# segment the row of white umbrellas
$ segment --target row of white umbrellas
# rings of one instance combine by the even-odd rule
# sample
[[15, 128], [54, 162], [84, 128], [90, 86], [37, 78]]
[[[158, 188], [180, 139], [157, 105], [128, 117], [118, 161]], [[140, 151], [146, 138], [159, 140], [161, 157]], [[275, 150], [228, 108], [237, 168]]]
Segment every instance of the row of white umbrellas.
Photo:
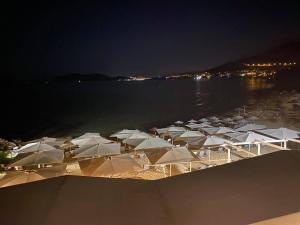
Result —
[[[233, 117], [229, 117], [221, 119], [215, 116], [212, 116], [208, 118], [202, 118], [198, 120], [192, 119], [188, 120], [186, 123], [182, 121], [178, 120], [179, 121], [174, 122], [174, 124], [179, 125], [189, 124], [200, 123], [198, 122], [202, 123], [215, 122], [213, 123], [221, 122], [230, 123], [234, 123], [234, 121], [242, 122], [247, 121], [244, 116], [238, 115]], [[247, 118], [250, 121], [254, 121], [259, 119], [259, 118], [255, 116], [251, 116]]]
[[[230, 141], [251, 143], [252, 142], [259, 141], [263, 142], [276, 140], [277, 139], [282, 140], [299, 138], [299, 132], [287, 128], [269, 129], [265, 129], [265, 125], [248, 124], [235, 130], [225, 127], [205, 127], [201, 129], [209, 136], [205, 136], [202, 132], [187, 129], [183, 127], [174, 127], [163, 128], [164, 132], [162, 134], [169, 136], [177, 141], [183, 141], [189, 145], [201, 145], [205, 147], [221, 145], [228, 142], [228, 139], [223, 137], [228, 137]], [[119, 155], [121, 154], [121, 144], [112, 141], [103, 137], [98, 133], [87, 133], [70, 141], [74, 144], [80, 147], [74, 150], [75, 158], [86, 158]], [[36, 164], [61, 163], [64, 158], [64, 151], [40, 141], [41, 142], [30, 143], [20, 148], [20, 149], [16, 152], [27, 155], [9, 166], [22, 166]], [[132, 146], [135, 151], [142, 151], [154, 149], [171, 149], [175, 146], [173, 144], [158, 137], [153, 137], [147, 133], [136, 130], [123, 130], [110, 136], [115, 137], [122, 141], [126, 144]], [[219, 134], [226, 135], [220, 137]]]

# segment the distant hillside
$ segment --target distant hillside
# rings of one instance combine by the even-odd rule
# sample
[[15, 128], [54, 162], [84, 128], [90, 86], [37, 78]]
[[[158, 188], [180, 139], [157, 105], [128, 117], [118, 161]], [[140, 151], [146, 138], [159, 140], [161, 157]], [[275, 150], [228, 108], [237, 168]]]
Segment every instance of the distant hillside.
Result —
[[267, 51], [255, 56], [244, 59], [243, 62], [251, 63], [266, 62], [277, 62], [294, 61], [299, 63], [300, 61], [300, 41], [296, 42], [296, 41], [292, 42], [289, 42], [277, 47], [270, 49]]
[[235, 71], [243, 69], [244, 67], [242, 63], [266, 63], [270, 62], [274, 63], [283, 62], [295, 62], [297, 63], [295, 67], [296, 70], [299, 70], [300, 58], [300, 41], [296, 41], [292, 42], [289, 42], [274, 48], [268, 50], [260, 54], [246, 58], [238, 60], [233, 62], [229, 62], [219, 66], [209, 69], [208, 72], [214, 73], [218, 72], [229, 71]]

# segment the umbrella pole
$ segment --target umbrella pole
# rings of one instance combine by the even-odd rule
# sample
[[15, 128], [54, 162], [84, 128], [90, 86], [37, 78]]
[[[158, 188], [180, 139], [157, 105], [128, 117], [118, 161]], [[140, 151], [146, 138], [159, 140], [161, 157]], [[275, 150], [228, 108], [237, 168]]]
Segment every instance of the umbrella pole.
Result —
[[170, 167], [169, 176], [171, 176], [171, 168], [172, 164], [170, 164]]
[[287, 149], [287, 140], [284, 140], [284, 148]]
[[258, 144], [257, 145], [258, 150], [257, 148], [257, 154], [260, 155], [261, 155], [261, 146], [262, 145]]
[[209, 162], [209, 166], [210, 164], [210, 149], [207, 151], [209, 151], [208, 154]]
[[192, 165], [190, 161], [189, 166], [189, 171], [190, 173], [192, 169]]
[[166, 173], [165, 166], [164, 164], [163, 167], [164, 177], [166, 177]]
[[227, 150], [228, 155], [227, 156], [227, 163], [231, 162], [231, 151], [229, 147]]

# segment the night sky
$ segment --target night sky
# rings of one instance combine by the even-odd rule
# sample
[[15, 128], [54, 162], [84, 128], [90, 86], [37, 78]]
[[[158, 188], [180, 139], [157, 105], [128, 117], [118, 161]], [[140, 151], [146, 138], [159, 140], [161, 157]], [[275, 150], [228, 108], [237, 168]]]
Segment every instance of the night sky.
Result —
[[7, 55], [9, 70], [8, 74], [18, 78], [26, 76], [51, 76], [68, 73], [101, 73], [114, 76], [138, 74], [157, 75], [166, 73], [192, 71], [207, 69], [229, 61], [252, 55], [288, 40], [300, 39], [300, 32], [299, 3], [286, 1], [277, 2], [273, 1], [150, 1], [125, 1], [92, 2], [84, 1], [68, 1], [68, 3], [60, 1], [21, 1], [17, 3], [11, 3], [3, 8], [6, 12], [4, 20], [7, 29], [6, 34], [9, 40], [5, 43], [9, 50]]

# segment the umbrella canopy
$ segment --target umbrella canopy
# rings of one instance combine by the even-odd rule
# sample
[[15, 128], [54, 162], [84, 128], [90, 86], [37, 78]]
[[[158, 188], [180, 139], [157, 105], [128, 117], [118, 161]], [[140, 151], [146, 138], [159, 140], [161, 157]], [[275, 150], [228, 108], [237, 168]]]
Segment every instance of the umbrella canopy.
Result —
[[245, 131], [260, 130], [266, 128], [266, 126], [265, 125], [251, 124], [247, 124], [243, 126], [236, 129], [236, 131], [247, 132]]
[[299, 138], [300, 132], [291, 129], [285, 128], [279, 128], [277, 129], [269, 129], [259, 130], [259, 133], [263, 133], [264, 134], [281, 140], [286, 139], [292, 139]]
[[122, 139], [121, 140], [128, 138], [127, 137], [131, 134], [136, 132], [140, 132], [140, 131], [135, 129], [135, 130], [124, 129], [122, 130], [117, 132], [109, 136], [112, 138]]
[[65, 171], [66, 173], [67, 164], [59, 164], [54, 166], [42, 168], [35, 170], [36, 173], [46, 178], [48, 178], [60, 176], [64, 175]]
[[198, 122], [194, 119], [190, 119], [190, 120], [186, 122], [190, 123], [194, 123]]
[[275, 139], [267, 137], [268, 136], [261, 135], [251, 131], [249, 131], [249, 132], [241, 134], [237, 136], [236, 136], [232, 138], [238, 141], [239, 142], [246, 143], [263, 142], [267, 142], [274, 141]]
[[213, 127], [206, 122], [199, 124], [188, 124], [185, 126], [193, 130], [198, 129], [205, 127]]
[[168, 129], [166, 134], [171, 137], [174, 138], [179, 136], [185, 132], [187, 130], [183, 127], [177, 127], [173, 126], [175, 127], [169, 127], [169, 129]]
[[64, 153], [62, 150], [54, 149], [56, 150], [37, 152], [35, 152], [25, 156], [24, 157], [9, 165], [9, 167], [20, 166], [25, 166], [41, 164], [47, 164], [58, 163], [62, 163], [62, 162], [64, 158]]
[[233, 132], [231, 133], [225, 133], [224, 136], [226, 136], [230, 138], [233, 138], [242, 134], [245, 134], [242, 132]]
[[151, 138], [147, 139], [142, 142], [137, 146], [136, 146], [135, 150], [143, 150], [152, 149], [165, 148], [169, 148], [173, 147], [173, 145], [166, 141], [160, 138], [156, 138]]
[[10, 171], [12, 172], [8, 172], [0, 181], [0, 187], [4, 187], [11, 186], [19, 184], [31, 182], [44, 179], [46, 178], [40, 175], [35, 172], [15, 171]]
[[214, 146], [221, 145], [228, 142], [228, 140], [226, 140], [226, 139], [214, 136], [208, 136], [203, 144], [203, 146]]
[[74, 139], [70, 142], [74, 144], [74, 145], [78, 145], [79, 147], [87, 145], [91, 145], [107, 143], [111, 143], [111, 141], [103, 137], [99, 136], [94, 136], [96, 137], [92, 137], [80, 139]]
[[79, 161], [79, 165], [81, 169], [83, 174], [87, 176], [117, 176], [131, 172], [142, 170], [142, 167], [133, 159], [129, 156], [130, 155], [124, 154], [126, 155], [114, 156], [107, 158], [98, 158], [83, 160]]
[[160, 128], [156, 129], [156, 132], [159, 134], [163, 134], [167, 133], [167, 132], [169, 128], [170, 127], [165, 127], [167, 128]]
[[63, 143], [66, 140], [59, 140], [56, 138], [47, 137], [44, 137], [37, 139], [26, 142], [26, 144], [32, 143], [36, 143], [41, 142], [39, 143], [47, 144], [51, 146], [59, 145]]
[[156, 152], [146, 152], [146, 155], [149, 160], [152, 164], [167, 164], [171, 163], [188, 162], [195, 160], [195, 158], [193, 154], [185, 147], [175, 147], [168, 151], [167, 150], [163, 150]]
[[177, 140], [182, 140], [186, 142], [187, 143], [195, 141], [200, 139], [206, 136], [204, 135], [198, 131], [187, 131], [185, 132], [176, 139]]
[[173, 123], [179, 125], [181, 125], [185, 123], [181, 121], [177, 121]]
[[208, 119], [206, 118], [203, 118], [199, 119], [199, 122], [208, 122]]
[[102, 144], [98, 144], [89, 146], [85, 146], [81, 148], [75, 150], [75, 153], [77, 153], [74, 158], [94, 157], [100, 156], [117, 155], [121, 154], [121, 147], [120, 143], [106, 143], [108, 144], [100, 143]]
[[214, 134], [222, 134], [236, 132], [232, 129], [227, 127], [212, 127], [210, 128], [202, 128], [202, 130], [203, 130], [207, 133], [211, 135]]
[[125, 143], [129, 145], [136, 146], [142, 142], [144, 140], [152, 137], [152, 136], [144, 132], [138, 132], [130, 134], [130, 136], [124, 140], [123, 139], [123, 143]]
[[38, 142], [36, 143], [31, 143], [27, 144], [19, 149], [19, 150], [16, 151], [19, 153], [30, 153], [35, 152], [52, 151], [57, 149], [47, 144], [41, 143], [42, 142]]
[[90, 132], [86, 133], [72, 140], [82, 139], [94, 137], [100, 137], [100, 133], [88, 133]]
[[64, 173], [66, 168], [66, 165], [60, 165], [56, 166], [39, 169], [34, 171], [11, 171], [6, 174], [1, 180], [0, 178], [0, 187], [4, 187], [14, 185], [31, 182], [44, 179], [47, 178], [60, 176], [65, 174]]

